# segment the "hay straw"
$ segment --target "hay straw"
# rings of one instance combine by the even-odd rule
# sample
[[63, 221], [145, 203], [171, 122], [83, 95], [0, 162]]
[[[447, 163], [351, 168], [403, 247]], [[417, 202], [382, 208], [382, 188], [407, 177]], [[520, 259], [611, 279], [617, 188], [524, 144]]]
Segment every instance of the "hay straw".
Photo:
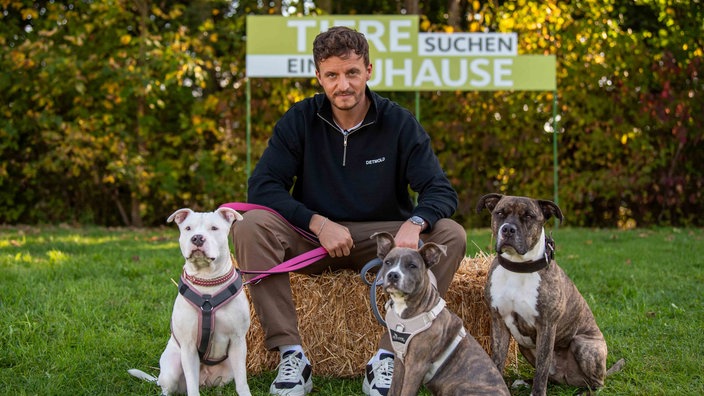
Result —
[[[300, 333], [303, 340], [303, 348], [312, 364], [315, 375], [345, 378], [362, 376], [367, 360], [376, 352], [378, 340], [386, 335], [385, 330], [376, 322], [370, 306], [369, 289], [355, 272], [345, 271], [332, 274], [328, 273], [316, 276], [290, 274], [292, 290], [296, 302]], [[468, 331], [486, 351], [490, 352], [490, 318], [482, 296], [488, 268], [493, 258], [483, 253], [474, 258], [465, 258], [456, 274], [445, 298], [449, 309], [462, 318]], [[248, 373], [255, 375], [267, 371], [275, 370], [279, 361], [279, 353], [265, 350], [263, 332], [253, 308], [251, 308], [252, 322], [247, 338], [248, 348]], [[517, 365], [517, 348], [512, 340], [507, 365]], [[378, 305], [383, 316], [385, 297], [382, 291], [378, 288]]]

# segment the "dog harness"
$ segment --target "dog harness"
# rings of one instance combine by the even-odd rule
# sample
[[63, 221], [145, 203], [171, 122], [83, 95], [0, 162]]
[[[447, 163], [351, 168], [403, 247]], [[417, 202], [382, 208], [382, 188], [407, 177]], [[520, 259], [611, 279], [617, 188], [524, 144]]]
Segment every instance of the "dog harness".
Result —
[[[230, 271], [226, 275], [213, 279], [201, 279], [189, 275], [184, 271], [180, 278], [178, 286], [179, 293], [195, 308], [198, 313], [199, 326], [197, 341], [199, 357], [201, 362], [207, 365], [215, 365], [222, 362], [228, 358], [228, 354], [218, 359], [212, 359], [210, 356], [210, 350], [215, 322], [215, 316], [217, 309], [237, 296], [243, 290], [243, 284], [240, 272], [233, 264]], [[206, 294], [202, 294], [190, 286], [193, 284], [208, 286], [216, 286], [224, 283], [224, 286], [214, 295]]]
[[[414, 336], [428, 329], [446, 305], [445, 300], [441, 298], [439, 301], [430, 311], [422, 313], [411, 318], [404, 319], [397, 315], [393, 308], [393, 301], [389, 300], [386, 304], [386, 314], [385, 318], [393, 348], [396, 356], [403, 362], [406, 354], [408, 345]], [[456, 336], [448, 347], [443, 352], [438, 359], [432, 362], [428, 372], [424, 375], [423, 383], [429, 382], [435, 375], [439, 369], [456, 349], [460, 342], [467, 334], [464, 326]]]

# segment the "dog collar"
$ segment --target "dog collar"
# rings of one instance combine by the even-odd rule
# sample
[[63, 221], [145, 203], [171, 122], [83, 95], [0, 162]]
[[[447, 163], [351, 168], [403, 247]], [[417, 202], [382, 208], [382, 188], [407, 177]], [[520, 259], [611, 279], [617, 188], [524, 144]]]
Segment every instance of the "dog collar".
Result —
[[554, 240], [550, 237], [546, 236], [545, 241], [546, 246], [544, 255], [541, 259], [527, 262], [513, 262], [501, 256], [501, 254], [497, 254], [498, 263], [507, 270], [517, 273], [530, 273], [539, 271], [546, 268], [554, 258], [555, 246]]
[[214, 278], [209, 279], [201, 278], [191, 275], [187, 274], [185, 268], [183, 272], [183, 277], [190, 282], [195, 285], [202, 286], [217, 286], [225, 283], [233, 277], [235, 273], [235, 267], [233, 262], [229, 271], [224, 275]]

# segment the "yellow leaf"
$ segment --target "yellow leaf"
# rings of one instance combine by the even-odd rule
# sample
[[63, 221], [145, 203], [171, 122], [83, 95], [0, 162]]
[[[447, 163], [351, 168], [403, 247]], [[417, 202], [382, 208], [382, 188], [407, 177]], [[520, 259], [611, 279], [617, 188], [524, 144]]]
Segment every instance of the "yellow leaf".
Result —
[[21, 11], [23, 20], [36, 19], [38, 16], [38, 12], [34, 9], [24, 9], [22, 10]]
[[131, 36], [126, 34], [127, 35], [123, 35], [120, 37], [120, 41], [122, 45], [126, 45], [130, 43], [131, 41]]
[[171, 19], [175, 19], [181, 16], [183, 13], [181, 9], [182, 8], [175, 8], [170, 11], [169, 16]]
[[24, 63], [26, 58], [24, 53], [17, 51], [12, 51], [11, 54], [10, 53], [13, 62], [17, 67], [21, 67]]
[[151, 11], [154, 15], [160, 18], [165, 19], [166, 15], [163, 13], [159, 7], [155, 5], [156, 6], [152, 6]]
[[422, 31], [428, 31], [429, 27], [430, 29], [430, 25], [431, 25], [429, 20], [424, 18], [422, 22], [420, 27]]

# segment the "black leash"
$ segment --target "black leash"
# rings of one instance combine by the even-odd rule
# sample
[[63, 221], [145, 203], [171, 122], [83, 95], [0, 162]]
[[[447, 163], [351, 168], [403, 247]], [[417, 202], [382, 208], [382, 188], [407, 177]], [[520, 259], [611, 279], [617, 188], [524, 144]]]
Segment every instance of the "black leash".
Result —
[[377, 298], [376, 294], [377, 290], [377, 287], [383, 285], [383, 280], [380, 279], [381, 271], [377, 271], [377, 273], [374, 282], [368, 281], [367, 274], [370, 270], [381, 266], [382, 262], [378, 257], [371, 260], [364, 266], [360, 272], [361, 277], [363, 282], [370, 287], [370, 302], [373, 313], [378, 323], [385, 327], [387, 327], [386, 323], [383, 319], [381, 315], [378, 310]]

